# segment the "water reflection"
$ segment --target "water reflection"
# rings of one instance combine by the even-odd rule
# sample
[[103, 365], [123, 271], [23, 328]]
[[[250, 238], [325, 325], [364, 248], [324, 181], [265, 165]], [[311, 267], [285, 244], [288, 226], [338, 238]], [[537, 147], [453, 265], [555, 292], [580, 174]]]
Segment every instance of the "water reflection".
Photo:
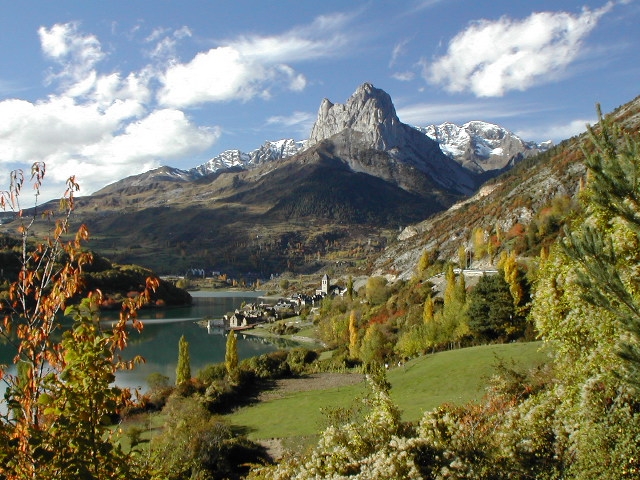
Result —
[[[139, 318], [144, 324], [143, 332], [131, 331], [127, 348], [122, 352], [123, 359], [128, 360], [141, 355], [146, 362], [138, 365], [133, 371], [118, 372], [116, 382], [121, 386], [146, 390], [146, 379], [150, 373], [159, 372], [174, 381], [178, 354], [178, 342], [183, 334], [189, 343], [192, 375], [194, 375], [208, 364], [223, 362], [226, 348], [226, 332], [221, 328], [209, 328], [197, 322], [203, 319], [221, 319], [223, 315], [240, 307], [243, 302], [255, 301], [262, 292], [217, 292], [211, 293], [195, 292], [193, 306], [170, 309], [156, 310], [143, 310], [139, 312]], [[258, 337], [240, 334], [237, 341], [239, 359], [244, 359], [284, 348], [282, 342], [275, 343]], [[0, 343], [0, 363], [8, 364], [10, 373], [15, 373], [15, 367], [10, 364], [15, 352], [10, 345]], [[104, 312], [101, 317], [106, 324], [112, 323], [118, 319], [118, 312]]]

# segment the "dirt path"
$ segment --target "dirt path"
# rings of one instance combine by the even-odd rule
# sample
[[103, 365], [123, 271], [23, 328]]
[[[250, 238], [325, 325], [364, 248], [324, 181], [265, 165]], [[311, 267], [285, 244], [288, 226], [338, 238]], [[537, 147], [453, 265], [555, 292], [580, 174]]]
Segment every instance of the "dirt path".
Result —
[[[281, 379], [276, 381], [276, 385], [274, 389], [268, 391], [264, 391], [259, 395], [258, 400], [261, 401], [273, 400], [285, 397], [289, 394], [304, 391], [322, 390], [327, 389], [358, 384], [363, 381], [364, 377], [362, 374], [338, 373], [319, 373], [299, 378]], [[266, 448], [269, 455], [276, 461], [281, 458], [285, 450], [281, 439], [274, 438], [256, 441]]]
[[291, 393], [306, 391], [320, 390], [357, 384], [363, 381], [364, 376], [360, 374], [344, 373], [319, 373], [309, 375], [305, 377], [282, 379], [277, 380], [275, 388], [271, 390], [261, 392], [257, 399], [260, 401], [271, 400], [281, 398]]

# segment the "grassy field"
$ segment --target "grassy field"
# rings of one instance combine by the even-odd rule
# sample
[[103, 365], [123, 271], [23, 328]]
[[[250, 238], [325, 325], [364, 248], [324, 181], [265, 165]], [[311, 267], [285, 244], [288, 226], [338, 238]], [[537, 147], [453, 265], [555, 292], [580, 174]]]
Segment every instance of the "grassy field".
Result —
[[[535, 342], [484, 346], [444, 352], [415, 359], [401, 366], [389, 370], [387, 377], [392, 386], [392, 398], [402, 410], [404, 420], [411, 421], [419, 420], [423, 413], [445, 402], [464, 403], [481, 397], [488, 379], [495, 371], [495, 366], [500, 361], [524, 370], [545, 363], [547, 357], [540, 349], [542, 344]], [[367, 391], [365, 383], [361, 382], [357, 384], [326, 389], [292, 392], [283, 396], [240, 409], [226, 418], [254, 440], [277, 438], [313, 436], [325, 426], [326, 417], [322, 410], [351, 407], [355, 399], [365, 395]]]

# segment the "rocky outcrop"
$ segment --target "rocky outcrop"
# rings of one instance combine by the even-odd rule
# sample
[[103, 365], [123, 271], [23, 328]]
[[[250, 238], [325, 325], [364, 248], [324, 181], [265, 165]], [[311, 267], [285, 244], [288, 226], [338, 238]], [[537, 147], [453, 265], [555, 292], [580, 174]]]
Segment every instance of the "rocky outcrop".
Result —
[[316, 122], [313, 127], [307, 146], [311, 148], [324, 143], [334, 155], [343, 159], [353, 171], [371, 174], [392, 182], [410, 191], [419, 191], [419, 185], [427, 183], [459, 195], [467, 195], [474, 191], [477, 186], [476, 175], [462, 167], [443, 153], [436, 142], [414, 128], [401, 122], [398, 118], [390, 96], [385, 92], [366, 82], [358, 88], [345, 104], [335, 104], [325, 98], [321, 104]]
[[404, 134], [406, 125], [402, 124], [398, 118], [390, 96], [385, 92], [366, 82], [358, 88], [345, 104], [335, 104], [325, 98], [320, 105], [317, 119], [309, 136], [308, 146], [312, 146], [341, 132], [347, 128], [362, 134], [361, 141], [376, 150], [388, 150], [401, 147], [406, 139]]
[[366, 82], [343, 104], [336, 104], [325, 98], [321, 103], [315, 124], [307, 141], [296, 141], [292, 139], [265, 142], [261, 147], [248, 153], [237, 150], [228, 150], [189, 171], [197, 176], [205, 176], [226, 170], [251, 169], [268, 162], [290, 158], [307, 149], [320, 149], [342, 159], [353, 172], [367, 173], [391, 182], [410, 192], [422, 194], [427, 190], [444, 189], [455, 195], [469, 195], [485, 180], [512, 166], [519, 160], [544, 148], [521, 139], [502, 127], [481, 121], [470, 122], [460, 126], [450, 123], [425, 127], [412, 127], [401, 123], [389, 94]]
[[301, 151], [307, 142], [290, 139], [283, 139], [276, 141], [267, 141], [260, 147], [248, 153], [243, 152], [237, 149], [225, 151], [203, 164], [191, 169], [194, 174], [204, 176], [223, 170], [234, 168], [239, 168], [244, 169], [253, 167], [263, 163], [291, 157]]
[[256, 165], [267, 162], [291, 157], [292, 156], [304, 149], [307, 142], [301, 141], [296, 141], [293, 139], [284, 139], [277, 141], [267, 141], [259, 148], [250, 153], [248, 163], [251, 165]]

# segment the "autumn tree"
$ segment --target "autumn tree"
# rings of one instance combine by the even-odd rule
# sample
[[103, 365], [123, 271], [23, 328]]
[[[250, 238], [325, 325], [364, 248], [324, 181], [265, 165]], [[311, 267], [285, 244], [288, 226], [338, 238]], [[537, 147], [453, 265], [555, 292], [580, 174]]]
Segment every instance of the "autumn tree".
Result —
[[589, 169], [588, 191], [586, 195], [590, 207], [588, 211], [594, 220], [591, 224], [585, 223], [580, 233], [571, 235], [564, 244], [566, 253], [580, 265], [578, 281], [584, 292], [583, 296], [590, 303], [611, 313], [627, 333], [626, 339], [620, 342], [620, 357], [625, 360], [626, 379], [640, 391], [640, 283], [636, 269], [640, 262], [640, 188], [640, 141], [623, 130], [622, 126], [604, 118], [598, 105], [599, 127], [588, 127], [589, 137], [593, 146], [593, 151], [585, 150], [586, 164]]
[[458, 249], [458, 262], [459, 268], [464, 269], [468, 268], [468, 254], [467, 249], [462, 244]]
[[351, 358], [358, 358], [358, 330], [356, 314], [355, 310], [352, 310], [350, 314], [349, 323], [349, 354]]
[[452, 264], [449, 264], [445, 273], [445, 277], [446, 283], [444, 293], [444, 304], [442, 309], [435, 314], [434, 319], [434, 323], [429, 325], [428, 336], [431, 343], [436, 344], [442, 344], [459, 345], [462, 339], [469, 334], [467, 309], [466, 304], [466, 285], [463, 274], [456, 275]]
[[[58, 216], [53, 211], [40, 211], [38, 200], [46, 166], [39, 162], [32, 165], [31, 178], [35, 193], [35, 205], [28, 215], [20, 204], [20, 194], [26, 178], [20, 169], [11, 173], [9, 190], [0, 193], [0, 207], [15, 212], [20, 242], [18, 279], [11, 284], [7, 301], [2, 302], [3, 323], [0, 332], [7, 344], [15, 348], [14, 364], [18, 367], [16, 375], [0, 368], [0, 377], [7, 387], [0, 410], [0, 478], [17, 479], [56, 478], [145, 478], [146, 474], [133, 457], [122, 452], [110, 437], [110, 419], [127, 406], [130, 393], [113, 385], [117, 370], [132, 368], [135, 361], [125, 362], [120, 359], [120, 352], [126, 347], [129, 325], [139, 330], [142, 326], [135, 313], [149, 298], [149, 291], [157, 287], [157, 280], [149, 280], [145, 291], [123, 303], [119, 321], [106, 332], [100, 326], [97, 306], [101, 301], [100, 291], [91, 294], [79, 304], [70, 307], [70, 301], [83, 291], [83, 270], [93, 257], [81, 246], [88, 238], [87, 228], [82, 225], [74, 236], [69, 233], [71, 215], [74, 208], [74, 194], [80, 188], [73, 177], [69, 178]], [[45, 218], [54, 220], [52, 229], [38, 241], [36, 228], [41, 212]], [[71, 328], [63, 326], [62, 317], [63, 312], [74, 320]]]
[[383, 304], [387, 300], [389, 293], [387, 282], [386, 278], [377, 276], [379, 277], [371, 277], [367, 280], [366, 287], [366, 295], [367, 299], [370, 303], [374, 305], [378, 305]]
[[433, 322], [434, 319], [435, 307], [433, 298], [430, 294], [425, 301], [423, 311], [423, 315], [422, 317], [424, 325]]
[[509, 290], [513, 299], [516, 315], [523, 317], [528, 313], [528, 307], [530, 292], [530, 286], [525, 273], [518, 263], [516, 256], [515, 251], [508, 252], [502, 251], [498, 264], [498, 268], [501, 272], [505, 280], [509, 286]]
[[234, 330], [230, 330], [227, 337], [225, 356], [225, 365], [229, 378], [233, 381], [237, 380], [238, 374], [238, 367], [239, 361], [237, 345], [237, 338]]
[[477, 260], [484, 258], [487, 253], [487, 243], [485, 239], [485, 230], [479, 227], [473, 230], [472, 235], [472, 239], [474, 255], [474, 259]]
[[189, 344], [184, 335], [182, 335], [179, 341], [178, 350], [178, 359], [176, 369], [176, 385], [178, 386], [188, 382], [191, 380], [191, 368], [190, 361]]
[[418, 276], [422, 276], [433, 263], [433, 253], [429, 250], [424, 250], [419, 259], [417, 266], [417, 272]]
[[381, 325], [377, 323], [373, 323], [367, 327], [367, 328], [360, 347], [360, 357], [365, 364], [370, 365], [378, 365], [384, 363], [384, 360], [391, 351], [391, 345]]
[[558, 437], [554, 449], [554, 456], [562, 461], [569, 478], [637, 478], [640, 468], [638, 456], [638, 440], [640, 433], [638, 406], [640, 379], [640, 284], [637, 273], [640, 266], [640, 188], [637, 180], [640, 173], [640, 140], [624, 132], [621, 127], [604, 118], [599, 113], [599, 126], [589, 128], [590, 143], [584, 148], [588, 173], [587, 189], [582, 194], [585, 209], [582, 218], [576, 220], [559, 248], [552, 249], [540, 269], [531, 315], [544, 342], [553, 348], [557, 388], [551, 390], [530, 407], [531, 412], [545, 404], [553, 404], [553, 414], [547, 420]]

